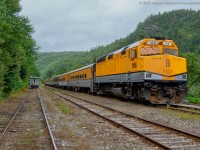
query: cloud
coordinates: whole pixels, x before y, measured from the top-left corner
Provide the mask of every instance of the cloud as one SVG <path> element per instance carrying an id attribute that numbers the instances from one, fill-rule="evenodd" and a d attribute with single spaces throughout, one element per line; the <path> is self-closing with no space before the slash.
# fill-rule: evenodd
<path id="1" fill-rule="evenodd" d="M 59 1 L 51 0 L 21 0 L 21 4 L 23 8 L 21 14 L 27 16 L 30 20 L 36 31 L 33 36 L 41 47 L 40 51 L 67 51 L 75 50 L 73 51 L 88 50 L 93 47 L 107 44 L 121 37 L 125 37 L 130 33 L 134 31 L 138 23 L 144 20 L 148 16 L 153 13 L 154 14 L 175 9 L 184 8 L 191 8 L 198 9 L 198 6 L 190 5 L 192 6 L 172 5 L 162 5 L 144 4 L 144 2 L 154 2 L 151 0 L 147 1 L 141 0 L 57 0 Z"/>

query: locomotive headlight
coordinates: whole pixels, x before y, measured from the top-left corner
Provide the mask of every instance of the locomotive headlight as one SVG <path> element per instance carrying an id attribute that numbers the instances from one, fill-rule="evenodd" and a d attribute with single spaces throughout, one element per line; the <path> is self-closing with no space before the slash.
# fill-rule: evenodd
<path id="1" fill-rule="evenodd" d="M 173 44 L 170 42 L 165 42 L 167 41 L 163 42 L 163 45 L 170 46 Z"/>
<path id="2" fill-rule="evenodd" d="M 151 78 L 152 74 L 150 73 L 146 73 L 146 78 Z"/>
<path id="3" fill-rule="evenodd" d="M 157 45 L 158 43 L 158 41 L 148 41 L 147 44 L 152 45 Z"/>
<path id="4" fill-rule="evenodd" d="M 187 79 L 187 75 L 185 73 L 183 76 L 182 74 L 182 79 Z"/>

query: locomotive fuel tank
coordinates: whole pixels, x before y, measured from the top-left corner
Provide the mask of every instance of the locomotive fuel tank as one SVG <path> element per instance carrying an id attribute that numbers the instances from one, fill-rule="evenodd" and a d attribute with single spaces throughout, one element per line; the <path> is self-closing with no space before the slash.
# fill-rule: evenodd
<path id="1" fill-rule="evenodd" d="M 114 96 L 119 97 L 127 98 L 126 94 L 125 93 L 123 88 L 121 87 L 114 87 L 116 88 L 112 88 L 111 91 L 111 92 Z"/>

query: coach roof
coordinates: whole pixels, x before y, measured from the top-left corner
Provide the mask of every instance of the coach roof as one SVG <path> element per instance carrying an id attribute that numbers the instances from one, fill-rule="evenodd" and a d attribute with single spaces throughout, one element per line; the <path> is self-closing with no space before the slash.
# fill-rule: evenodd
<path id="1" fill-rule="evenodd" d="M 91 64 L 86 66 L 85 66 L 81 68 L 79 68 L 75 70 L 62 74 L 57 77 L 59 77 L 69 74 L 75 72 L 89 68 L 90 68 L 95 64 Z"/>

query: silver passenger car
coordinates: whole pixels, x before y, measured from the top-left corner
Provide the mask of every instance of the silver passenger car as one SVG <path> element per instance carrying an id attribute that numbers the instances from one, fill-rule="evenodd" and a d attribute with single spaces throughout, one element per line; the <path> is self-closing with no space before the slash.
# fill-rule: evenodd
<path id="1" fill-rule="evenodd" d="M 30 77 L 29 88 L 38 88 L 39 86 L 40 81 L 39 77 Z"/>

